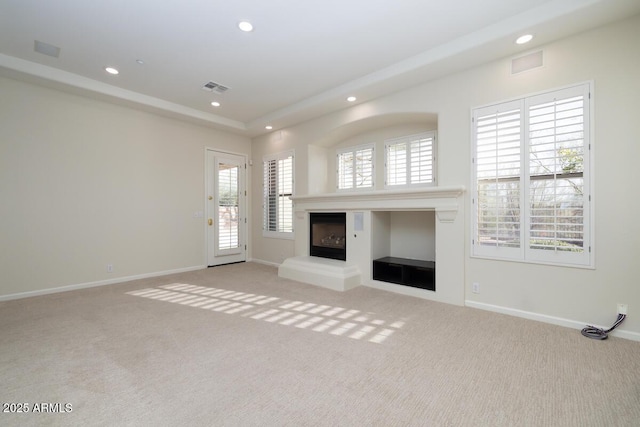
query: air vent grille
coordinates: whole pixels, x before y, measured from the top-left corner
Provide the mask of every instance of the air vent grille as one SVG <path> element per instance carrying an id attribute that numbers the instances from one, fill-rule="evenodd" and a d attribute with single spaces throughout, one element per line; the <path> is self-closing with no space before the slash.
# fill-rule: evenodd
<path id="1" fill-rule="evenodd" d="M 60 48 L 56 46 L 36 40 L 34 42 L 34 51 L 51 57 L 58 58 L 60 54 Z"/>
<path id="2" fill-rule="evenodd" d="M 511 74 L 516 74 L 536 68 L 543 66 L 543 51 L 538 51 L 516 58 L 512 59 L 511 66 Z"/>
<path id="3" fill-rule="evenodd" d="M 220 94 L 222 94 L 229 90 L 229 87 L 220 84 L 212 81 L 208 81 L 202 88 L 203 90 Z"/>

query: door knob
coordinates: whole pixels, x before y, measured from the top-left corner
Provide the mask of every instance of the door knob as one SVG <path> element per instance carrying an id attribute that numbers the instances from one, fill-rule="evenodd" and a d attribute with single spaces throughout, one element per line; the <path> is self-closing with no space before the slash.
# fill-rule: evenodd
<path id="1" fill-rule="evenodd" d="M 213 221 L 210 217 L 208 220 L 208 225 L 211 226 L 213 225 Z"/>

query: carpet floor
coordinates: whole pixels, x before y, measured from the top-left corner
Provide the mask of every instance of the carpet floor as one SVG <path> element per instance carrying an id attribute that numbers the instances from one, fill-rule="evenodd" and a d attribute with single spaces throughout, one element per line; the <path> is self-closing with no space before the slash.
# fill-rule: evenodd
<path id="1" fill-rule="evenodd" d="M 428 301 L 363 287 L 342 293 L 279 278 L 275 268 L 255 263 L 243 263 L 119 284 L 10 301 L 0 302 L 0 425 L 13 426 L 185 426 L 640 426 L 640 343 L 613 337 L 602 342 L 585 338 L 576 330 L 478 310 Z M 29 412 L 16 413 L 19 407 Z"/>

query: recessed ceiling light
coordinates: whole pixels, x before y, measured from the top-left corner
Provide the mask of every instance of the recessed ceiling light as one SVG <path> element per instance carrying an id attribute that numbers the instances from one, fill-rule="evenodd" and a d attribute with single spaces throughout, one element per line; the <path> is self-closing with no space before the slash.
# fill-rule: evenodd
<path id="1" fill-rule="evenodd" d="M 527 43 L 533 39 L 533 35 L 529 34 L 525 34 L 527 35 L 523 35 L 517 38 L 516 43 L 519 44 L 523 44 Z"/>
<path id="2" fill-rule="evenodd" d="M 354 96 L 350 96 L 345 99 L 349 102 L 353 102 L 356 101 L 357 98 Z"/>
<path id="3" fill-rule="evenodd" d="M 109 73 L 110 74 L 115 75 L 119 74 L 119 72 L 116 68 L 110 67 L 105 67 L 105 71 Z"/>
<path id="4" fill-rule="evenodd" d="M 253 30 L 253 26 L 250 22 L 246 21 L 242 21 L 238 23 L 238 25 L 239 29 L 245 32 L 250 32 Z"/>
<path id="5" fill-rule="evenodd" d="M 215 107 L 218 107 L 222 104 L 218 103 L 220 102 L 215 101 L 211 102 L 211 105 Z"/>
<path id="6" fill-rule="evenodd" d="M 265 129 L 270 130 L 274 129 L 273 128 L 273 126 L 269 125 L 265 126 Z"/>

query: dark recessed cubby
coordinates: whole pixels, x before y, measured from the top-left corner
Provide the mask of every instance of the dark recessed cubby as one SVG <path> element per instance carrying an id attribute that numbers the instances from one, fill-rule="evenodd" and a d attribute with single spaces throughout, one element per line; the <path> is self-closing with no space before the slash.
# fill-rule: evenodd
<path id="1" fill-rule="evenodd" d="M 372 230 L 371 241 L 373 265 L 372 280 L 390 283 L 433 291 L 436 291 L 435 280 L 435 232 L 436 220 L 434 211 L 402 211 L 377 211 L 371 213 L 371 220 Z"/>
<path id="2" fill-rule="evenodd" d="M 435 262 L 409 259 L 396 257 L 383 257 L 373 261 L 373 279 L 376 280 L 398 284 L 435 291 Z"/>

